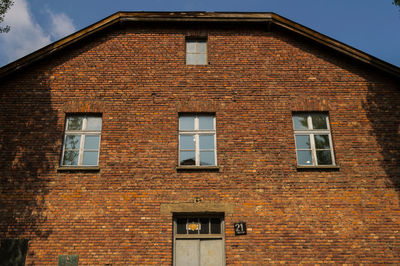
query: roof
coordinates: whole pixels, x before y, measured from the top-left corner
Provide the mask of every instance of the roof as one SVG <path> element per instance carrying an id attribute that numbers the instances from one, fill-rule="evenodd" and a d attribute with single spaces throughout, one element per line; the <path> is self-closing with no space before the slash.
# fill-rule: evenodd
<path id="1" fill-rule="evenodd" d="M 118 12 L 112 15 L 66 37 L 40 49 L 5 66 L 0 69 L 0 79 L 6 77 L 14 72 L 27 66 L 73 44 L 113 25 L 124 22 L 206 22 L 252 22 L 265 23 L 266 27 L 273 25 L 281 27 L 334 50 L 391 75 L 400 79 L 400 68 L 343 43 L 329 37 L 274 13 L 254 13 L 232 12 Z"/>

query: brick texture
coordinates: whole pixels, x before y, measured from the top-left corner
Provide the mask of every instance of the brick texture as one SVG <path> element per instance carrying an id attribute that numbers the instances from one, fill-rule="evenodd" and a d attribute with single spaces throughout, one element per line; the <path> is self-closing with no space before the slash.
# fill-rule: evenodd
<path id="1" fill-rule="evenodd" d="M 79 265 L 171 265 L 173 261 L 172 213 L 160 213 L 161 205 L 175 203 L 234 204 L 234 211 L 225 213 L 225 253 L 227 265 L 302 264 L 400 264 L 400 209 L 399 205 L 400 147 L 400 88 L 398 80 L 290 33 L 276 29 L 269 31 L 259 26 L 171 24 L 124 25 L 104 31 L 9 76 L 0 82 L 0 238 L 29 238 L 26 265 L 57 265 L 58 255 L 79 255 Z M 212 112 L 216 114 L 218 171 L 177 171 L 178 145 L 178 116 L 179 112 Z M 329 113 L 336 161 L 340 169 L 297 170 L 292 120 L 292 111 L 325 111 Z M 60 163 L 65 118 L 67 113 L 102 113 L 103 125 L 98 172 L 74 171 L 56 171 Z M 185 36 L 208 35 L 208 66 L 185 66 Z M 235 236 L 233 224 L 239 221 L 247 222 L 248 235 Z"/>

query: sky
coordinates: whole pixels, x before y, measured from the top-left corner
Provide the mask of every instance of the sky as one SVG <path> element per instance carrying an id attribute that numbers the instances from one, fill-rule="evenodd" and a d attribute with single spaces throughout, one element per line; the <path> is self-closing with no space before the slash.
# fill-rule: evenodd
<path id="1" fill-rule="evenodd" d="M 98 0 L 14 0 L 14 4 L 5 16 L 5 20 L 2 26 L 7 25 L 11 27 L 10 33 L 0 34 L 0 67 L 12 62 L 36 50 L 86 27 L 118 11 L 192 11 L 227 12 L 231 11 L 240 12 L 274 12 L 280 15 L 385 61 L 400 67 L 400 8 L 393 5 L 391 0 L 250 0 L 139 0 L 114 0 L 110 1 Z"/>

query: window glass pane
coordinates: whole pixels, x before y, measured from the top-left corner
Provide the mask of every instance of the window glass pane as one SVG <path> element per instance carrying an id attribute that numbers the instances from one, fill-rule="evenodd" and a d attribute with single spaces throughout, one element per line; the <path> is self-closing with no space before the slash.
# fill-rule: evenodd
<path id="1" fill-rule="evenodd" d="M 196 42 L 194 41 L 186 41 L 186 52 L 189 53 L 196 53 Z"/>
<path id="2" fill-rule="evenodd" d="M 198 231 L 200 224 L 199 226 L 198 219 L 196 218 L 190 218 L 189 220 L 188 218 L 187 230 L 188 228 L 188 233 L 191 234 L 198 234 L 199 231 Z"/>
<path id="3" fill-rule="evenodd" d="M 196 62 L 197 56 L 196 54 L 187 54 L 186 58 L 187 60 L 186 64 L 187 63 L 189 65 L 195 65 L 197 61 Z"/>
<path id="4" fill-rule="evenodd" d="M 312 160 L 311 151 L 297 151 L 298 163 L 300 165 L 313 165 Z"/>
<path id="5" fill-rule="evenodd" d="M 99 144 L 100 136 L 85 135 L 84 148 L 85 150 L 90 149 L 94 149 L 98 150 L 99 148 Z"/>
<path id="6" fill-rule="evenodd" d="M 200 150 L 208 149 L 212 149 L 213 150 L 215 146 L 214 143 L 214 135 L 199 135 L 199 142 Z"/>
<path id="7" fill-rule="evenodd" d="M 316 150 L 317 158 L 318 165 L 332 165 L 331 151 L 329 150 L 320 151 Z"/>
<path id="8" fill-rule="evenodd" d="M 195 140 L 194 142 L 195 136 L 193 135 L 180 135 L 180 149 L 183 150 L 195 150 Z"/>
<path id="9" fill-rule="evenodd" d="M 68 125 L 67 130 L 82 130 L 83 118 L 84 117 L 74 116 L 70 116 L 72 117 L 68 117 L 68 122 L 67 120 Z"/>
<path id="10" fill-rule="evenodd" d="M 205 41 L 198 41 L 197 48 L 197 53 L 199 53 L 206 54 L 207 42 Z"/>
<path id="11" fill-rule="evenodd" d="M 88 117 L 87 119 L 87 123 L 86 130 L 95 131 L 99 131 L 101 130 L 102 122 L 102 118 L 100 117 Z"/>
<path id="12" fill-rule="evenodd" d="M 181 151 L 180 154 L 180 165 L 195 165 L 195 152 L 193 151 Z"/>
<path id="13" fill-rule="evenodd" d="M 297 115 L 293 115 L 294 127 L 295 130 L 307 130 L 308 128 L 307 115 L 303 114 L 295 114 Z"/>
<path id="14" fill-rule="evenodd" d="M 310 136 L 308 135 L 297 135 L 295 136 L 296 142 L 296 149 L 311 149 L 310 140 Z"/>
<path id="15" fill-rule="evenodd" d="M 97 151 L 85 151 L 83 154 L 83 165 L 97 165 L 98 153 Z"/>
<path id="16" fill-rule="evenodd" d="M 66 151 L 64 152 L 63 165 L 78 165 L 78 163 L 79 151 Z"/>
<path id="17" fill-rule="evenodd" d="M 184 234 L 188 233 L 186 231 L 186 219 L 184 218 L 179 218 L 181 219 L 177 219 L 177 234 Z"/>
<path id="18" fill-rule="evenodd" d="M 69 150 L 70 149 L 79 149 L 80 145 L 81 137 L 81 135 L 67 135 L 65 141 L 65 149 Z"/>
<path id="19" fill-rule="evenodd" d="M 221 234 L 221 219 L 217 218 L 212 218 L 211 221 L 211 233 L 214 234 Z"/>
<path id="20" fill-rule="evenodd" d="M 202 130 L 213 130 L 214 128 L 214 116 L 199 116 L 199 129 Z"/>
<path id="21" fill-rule="evenodd" d="M 330 149 L 329 140 L 329 136 L 327 135 L 314 135 L 315 143 L 316 150 L 317 149 Z"/>
<path id="22" fill-rule="evenodd" d="M 209 219 L 207 218 L 201 218 L 200 221 L 201 227 L 200 234 L 209 234 Z"/>
<path id="23" fill-rule="evenodd" d="M 180 116 L 179 119 L 179 130 L 194 130 L 194 116 Z"/>
<path id="24" fill-rule="evenodd" d="M 206 54 L 198 54 L 197 57 L 197 61 L 198 59 L 197 64 L 200 65 L 206 65 L 207 63 L 207 58 Z"/>
<path id="25" fill-rule="evenodd" d="M 323 114 L 312 114 L 311 117 L 312 119 L 313 129 L 327 129 L 327 125 L 326 121 L 327 115 Z"/>
<path id="26" fill-rule="evenodd" d="M 214 152 L 205 151 L 201 151 L 200 154 L 200 165 L 215 165 L 215 163 Z"/>

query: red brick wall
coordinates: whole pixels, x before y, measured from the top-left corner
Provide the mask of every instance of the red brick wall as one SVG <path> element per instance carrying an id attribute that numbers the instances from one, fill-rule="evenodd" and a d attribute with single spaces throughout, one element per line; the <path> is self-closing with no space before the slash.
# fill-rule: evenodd
<path id="1" fill-rule="evenodd" d="M 100 34 L 13 75 L 0 82 L 0 238 L 30 238 L 26 265 L 55 265 L 60 254 L 77 254 L 81 265 L 147 265 L 151 264 L 168 265 L 172 263 L 172 214 L 160 214 L 161 204 L 194 202 L 235 204 L 234 213 L 225 213 L 225 249 L 227 265 L 256 265 L 272 263 L 335 263 L 400 264 L 400 210 L 399 206 L 400 146 L 400 88 L 397 80 L 290 34 L 277 30 L 270 32 L 258 27 L 184 26 L 131 26 Z M 219 171 L 177 171 L 178 143 L 178 112 L 215 112 L 217 127 L 217 151 Z M 57 171 L 61 154 L 65 115 L 72 112 L 102 113 L 103 120 L 99 172 L 73 171 L 69 172 Z M 297 170 L 292 118 L 292 111 L 328 111 L 330 117 L 336 162 L 341 167 L 337 170 Z M 208 34 L 208 66 L 185 66 L 185 35 Z M 247 222 L 248 235 L 234 236 L 233 222 Z"/>

